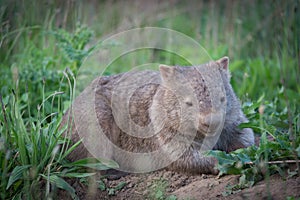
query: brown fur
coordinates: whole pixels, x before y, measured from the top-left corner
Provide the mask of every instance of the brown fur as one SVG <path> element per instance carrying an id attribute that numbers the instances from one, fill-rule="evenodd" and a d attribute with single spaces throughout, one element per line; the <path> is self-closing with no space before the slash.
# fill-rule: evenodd
<path id="1" fill-rule="evenodd" d="M 132 136 L 122 131 L 118 126 L 111 108 L 112 94 L 116 86 L 122 77 L 126 76 L 131 77 L 135 72 L 104 77 L 100 77 L 93 81 L 89 87 L 93 89 L 89 91 L 95 91 L 95 108 L 98 122 L 106 136 L 116 145 L 122 149 L 131 152 L 151 152 L 156 150 L 170 141 L 178 134 L 184 138 L 191 137 L 189 130 L 194 131 L 196 134 L 191 144 L 179 159 L 178 159 L 167 167 L 172 170 L 181 171 L 192 173 L 218 173 L 214 168 L 216 162 L 215 158 L 208 157 L 204 157 L 200 149 L 204 138 L 215 131 L 220 121 L 220 113 L 222 109 L 226 109 L 224 125 L 220 136 L 213 149 L 223 150 L 228 152 L 239 148 L 243 148 L 254 144 L 254 137 L 251 129 L 238 129 L 237 126 L 241 123 L 248 121 L 241 110 L 240 104 L 230 84 L 230 75 L 228 69 L 228 58 L 225 57 L 217 61 L 213 61 L 204 65 L 220 72 L 221 78 L 218 80 L 208 74 L 203 73 L 199 73 L 197 66 L 187 67 L 177 67 L 160 66 L 160 72 L 150 71 L 144 72 L 145 76 L 150 76 L 161 80 L 162 84 L 149 84 L 141 85 L 131 96 L 128 106 L 129 116 L 130 120 L 139 126 L 144 127 L 152 123 L 157 131 L 156 135 L 147 138 L 143 138 Z M 213 103 L 214 97 L 207 87 L 205 80 L 210 80 L 215 81 L 222 81 L 225 91 L 225 96 L 218 99 L 218 109 L 213 108 Z M 89 156 L 88 152 L 82 144 L 69 157 L 72 161 Z M 174 91 L 180 87 L 184 94 L 185 87 L 190 87 L 194 93 L 194 97 L 188 96 L 192 94 L 177 95 Z M 72 106 L 84 104 L 85 91 L 78 96 Z M 75 126 L 73 123 L 72 130 L 72 141 L 75 142 L 80 139 Z M 186 132 L 180 133 L 181 123 L 186 123 Z M 80 118 L 80 123 L 90 123 L 83 118 L 87 114 L 82 111 L 84 116 Z M 189 112 L 189 109 L 197 104 L 197 112 Z M 196 127 L 194 127 L 192 122 L 194 118 L 199 119 Z M 183 141 L 175 141 L 175 146 L 181 146 Z M 65 113 L 63 124 L 66 124 L 68 113 Z M 111 159 L 119 157 L 112 152 Z M 139 77 L 142 79 L 146 77 Z"/>

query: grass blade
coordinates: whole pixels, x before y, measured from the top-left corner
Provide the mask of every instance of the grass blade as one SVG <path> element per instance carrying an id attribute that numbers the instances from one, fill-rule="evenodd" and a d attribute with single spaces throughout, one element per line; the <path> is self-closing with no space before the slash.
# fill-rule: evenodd
<path id="1" fill-rule="evenodd" d="M 80 178 L 92 176 L 96 174 L 97 173 L 67 173 L 60 176 L 71 178 Z"/>
<path id="2" fill-rule="evenodd" d="M 8 183 L 6 189 L 7 189 L 14 183 L 18 180 L 22 178 L 23 176 L 23 171 L 24 173 L 26 169 L 27 170 L 30 166 L 31 165 L 25 165 L 23 166 L 16 166 L 13 170 L 9 178 Z"/>
<path id="3" fill-rule="evenodd" d="M 111 160 L 98 159 L 92 158 L 85 158 L 65 165 L 65 166 L 80 167 L 86 167 L 98 170 L 105 170 L 109 169 L 114 168 L 114 169 L 119 167 L 117 163 Z"/>
<path id="4" fill-rule="evenodd" d="M 73 199 L 78 199 L 77 195 L 75 193 L 75 189 L 63 179 L 56 175 L 50 175 L 49 177 L 49 181 L 53 184 L 57 186 L 57 187 L 62 189 L 68 191 L 70 195 L 71 195 Z M 47 180 L 47 176 L 46 176 L 42 174 L 40 175 Z"/>

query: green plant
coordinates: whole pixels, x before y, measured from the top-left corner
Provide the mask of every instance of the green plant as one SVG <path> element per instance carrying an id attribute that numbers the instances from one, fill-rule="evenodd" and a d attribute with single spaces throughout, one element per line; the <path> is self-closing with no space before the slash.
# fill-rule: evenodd
<path id="1" fill-rule="evenodd" d="M 111 196 L 116 195 L 117 191 L 118 191 L 125 187 L 126 186 L 126 182 L 119 182 L 118 185 L 117 185 L 113 187 L 107 187 L 104 181 L 102 179 L 95 182 L 99 183 L 98 184 L 98 188 L 102 191 L 106 191 L 109 196 Z"/>
<path id="2" fill-rule="evenodd" d="M 12 68 L 15 86 L 11 93 L 6 92 L 5 96 L 0 93 L 1 106 L 0 125 L 0 158 L 1 170 L 0 168 L 1 182 L 0 186 L 1 194 L 1 199 L 32 199 L 49 198 L 54 195 L 55 188 L 59 188 L 68 191 L 73 198 L 77 198 L 75 191 L 65 180 L 67 178 L 80 178 L 94 175 L 94 173 L 88 173 L 85 168 L 90 168 L 98 170 L 105 170 L 112 167 L 117 167 L 117 164 L 112 161 L 99 160 L 88 158 L 71 163 L 66 158 L 81 142 L 71 145 L 66 133 L 66 129 L 69 124 L 68 122 L 65 127 L 60 127 L 61 122 L 64 110 L 74 97 L 74 93 L 76 84 L 74 73 L 68 68 L 63 71 L 53 69 L 49 69 L 58 64 L 57 56 L 47 56 L 46 51 L 39 51 L 33 43 L 29 43 L 27 52 L 21 57 L 20 61 L 22 65 L 18 67 L 14 66 Z M 81 61 L 84 57 L 79 51 L 83 49 L 91 35 L 87 34 L 88 30 L 79 28 L 72 40 L 68 41 L 68 45 L 64 45 L 64 41 L 58 40 L 64 48 L 75 43 L 66 55 L 71 56 L 77 50 L 81 56 L 71 57 L 70 61 L 64 60 L 63 64 L 73 63 L 77 70 L 80 66 Z M 62 32 L 58 29 L 57 34 Z"/>
<path id="3" fill-rule="evenodd" d="M 70 62 L 70 69 L 74 72 L 72 73 L 77 74 L 77 72 L 81 65 L 83 60 L 87 56 L 94 50 L 95 46 L 93 46 L 87 49 L 85 49 L 87 45 L 90 41 L 93 35 L 93 33 L 90 29 L 83 25 L 77 22 L 75 32 L 68 32 L 63 29 L 59 29 L 56 31 L 50 32 L 54 35 L 58 42 L 58 46 L 64 51 L 64 54 Z"/>
<path id="4" fill-rule="evenodd" d="M 253 186 L 256 182 L 268 177 L 275 173 L 280 173 L 284 179 L 298 174 L 299 169 L 300 147 L 300 116 L 296 111 L 293 113 L 293 121 L 289 122 L 287 118 L 288 109 L 278 112 L 276 103 L 264 101 L 262 97 L 255 103 L 245 104 L 244 107 L 245 112 L 249 117 L 251 122 L 245 124 L 241 124 L 240 128 L 251 127 L 256 133 L 261 133 L 258 146 L 254 145 L 244 149 L 239 149 L 235 151 L 228 153 L 221 151 L 212 151 L 208 152 L 208 155 L 216 157 L 218 161 L 217 169 L 219 170 L 219 176 L 226 174 L 241 174 L 238 185 L 229 186 L 225 194 L 227 195 L 233 193 L 233 191 L 239 191 L 244 188 Z M 296 172 L 288 170 L 287 174 L 285 168 L 290 164 L 297 164 Z"/>
<path id="5" fill-rule="evenodd" d="M 47 197 L 51 197 L 51 187 L 57 187 L 63 189 L 69 192 L 74 199 L 77 198 L 74 189 L 63 178 L 80 178 L 94 175 L 94 173 L 86 173 L 86 167 L 98 170 L 105 170 L 112 167 L 118 167 L 115 163 L 111 161 L 99 160 L 88 158 L 71 163 L 67 161 L 66 157 L 71 153 L 74 148 L 80 144 L 80 141 L 71 146 L 65 145 L 69 143 L 68 139 L 63 134 L 67 127 L 60 127 L 62 117 L 62 113 L 51 113 L 47 115 L 43 112 L 44 108 L 45 102 L 50 101 L 54 106 L 54 101 L 58 99 L 62 92 L 56 92 L 44 99 L 42 103 L 38 106 L 38 113 L 37 118 L 24 118 L 21 112 L 23 106 L 29 109 L 28 105 L 23 104 L 24 99 L 20 99 L 13 89 L 13 94 L 5 97 L 0 96 L 1 108 L 0 122 L 1 138 L 0 159 L 1 169 L 0 167 L 1 181 L 0 187 L 1 193 L 1 199 L 33 199 Z"/>
<path id="6" fill-rule="evenodd" d="M 153 180 L 152 184 L 150 186 L 149 190 L 150 190 L 149 194 L 149 198 L 155 200 L 175 200 L 178 198 L 174 195 L 167 195 L 166 193 L 166 189 L 168 185 L 168 182 L 166 180 L 162 179 L 157 179 L 159 180 Z"/>

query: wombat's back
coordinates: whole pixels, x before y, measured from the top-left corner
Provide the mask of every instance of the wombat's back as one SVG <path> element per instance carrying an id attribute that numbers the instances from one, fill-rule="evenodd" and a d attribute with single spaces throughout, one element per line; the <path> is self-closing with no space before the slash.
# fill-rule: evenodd
<path id="1" fill-rule="evenodd" d="M 68 124 L 70 118 L 73 124 L 69 124 L 71 135 L 71 139 L 74 143 L 90 135 L 104 134 L 113 144 L 124 150 L 132 152 L 150 152 L 157 147 L 157 142 L 154 141 L 154 137 L 146 138 L 141 138 L 132 136 L 129 134 L 122 131 L 116 121 L 116 114 L 112 108 L 112 100 L 119 89 L 116 87 L 124 77 L 133 75 L 136 72 L 121 74 L 110 76 L 103 76 L 96 79 L 76 98 L 72 105 L 72 109 L 69 109 L 63 118 L 62 125 Z M 157 84 L 148 84 L 137 89 L 130 99 L 130 103 L 128 105 L 128 116 L 132 121 L 140 126 L 146 126 L 150 123 L 149 110 L 153 97 L 159 85 Z M 97 130 L 93 132 L 82 131 L 78 132 L 78 130 L 85 130 L 82 126 L 82 124 L 89 124 L 87 116 L 91 114 L 92 111 L 96 115 L 97 123 L 101 128 L 101 133 Z M 82 142 L 73 152 L 68 159 L 77 160 L 89 156 L 91 156 Z M 93 105 L 94 110 L 86 109 L 87 101 L 93 101 L 94 107 Z M 159 78 L 159 72 L 148 71 L 146 74 Z M 123 98 L 118 95 L 118 99 L 116 103 L 120 103 L 119 101 L 126 101 L 127 96 Z M 93 97 L 93 100 L 86 98 L 88 97 Z M 101 141 L 99 141 L 99 145 L 101 145 Z"/>

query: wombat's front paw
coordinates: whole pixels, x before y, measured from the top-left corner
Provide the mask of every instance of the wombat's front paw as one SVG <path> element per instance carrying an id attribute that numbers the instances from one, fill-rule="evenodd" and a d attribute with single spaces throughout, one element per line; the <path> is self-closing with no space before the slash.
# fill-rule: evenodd
<path id="1" fill-rule="evenodd" d="M 216 158 L 211 157 L 213 164 L 213 166 L 211 168 L 211 174 L 216 175 L 220 174 L 219 173 L 219 169 L 218 171 L 217 166 L 218 162 Z"/>
<path id="2" fill-rule="evenodd" d="M 219 170 L 215 168 L 212 168 L 211 173 L 211 174 L 216 175 L 220 174 L 219 173 Z"/>

